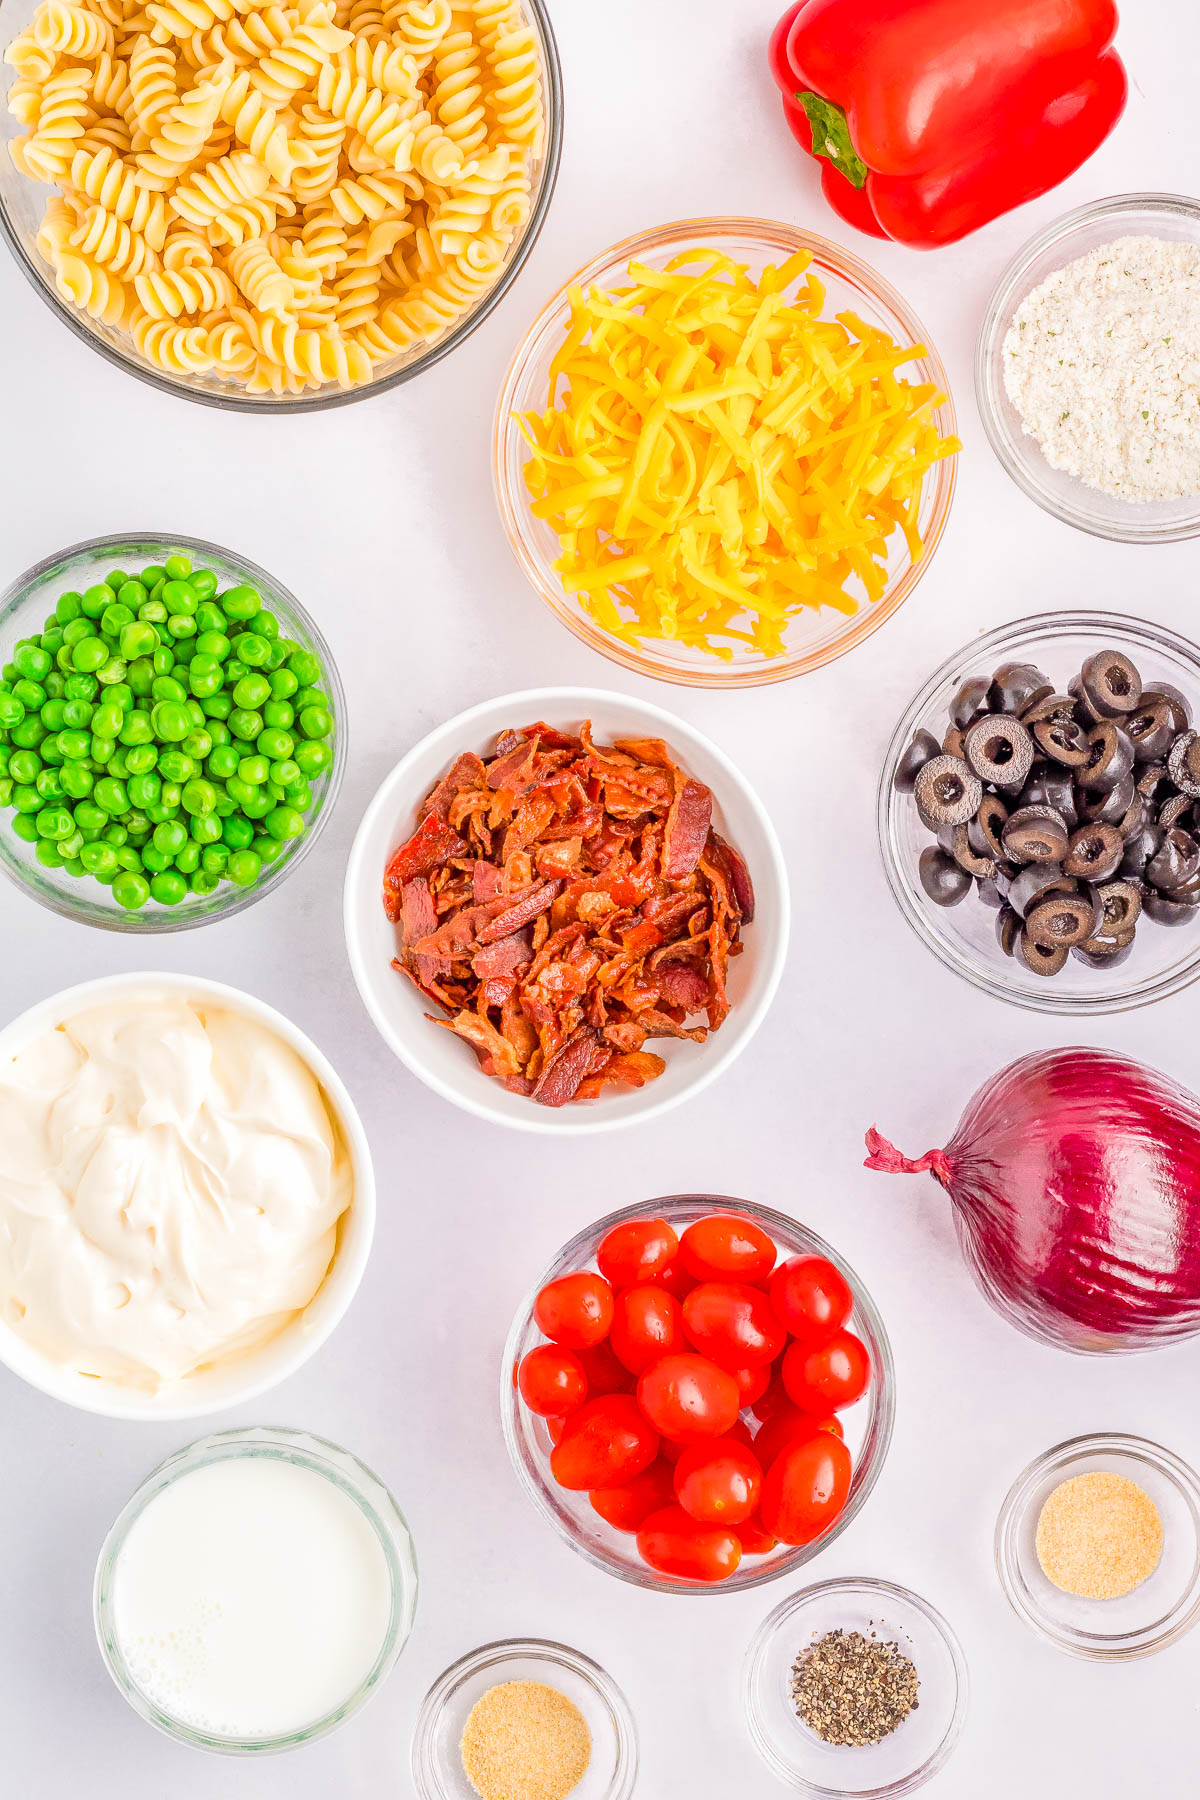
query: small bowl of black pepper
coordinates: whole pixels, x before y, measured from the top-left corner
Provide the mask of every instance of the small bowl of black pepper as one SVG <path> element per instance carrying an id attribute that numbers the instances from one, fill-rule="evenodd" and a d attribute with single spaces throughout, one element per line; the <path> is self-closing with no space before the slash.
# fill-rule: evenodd
<path id="1" fill-rule="evenodd" d="M 942 1767 L 955 1746 L 965 1718 L 968 1689 L 966 1662 L 953 1630 L 937 1610 L 918 1595 L 895 1584 L 871 1578 L 844 1578 L 817 1583 L 791 1596 L 768 1616 L 750 1646 L 744 1670 L 743 1697 L 748 1727 L 757 1751 L 774 1774 L 794 1791 L 823 1800 L 865 1795 L 877 1800 L 914 1792 Z"/>

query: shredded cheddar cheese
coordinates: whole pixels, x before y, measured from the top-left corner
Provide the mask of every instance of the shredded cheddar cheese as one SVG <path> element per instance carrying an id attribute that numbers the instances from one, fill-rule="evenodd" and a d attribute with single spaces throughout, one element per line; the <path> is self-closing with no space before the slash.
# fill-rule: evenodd
<path id="1" fill-rule="evenodd" d="M 944 394 L 897 378 L 898 366 L 924 354 L 924 346 L 902 346 L 849 311 L 824 320 L 824 289 L 802 251 L 752 280 L 746 266 L 699 246 L 675 257 L 661 270 L 632 262 L 628 288 L 569 289 L 570 327 L 551 367 L 547 410 L 518 420 L 532 450 L 524 468 L 534 515 L 548 523 L 559 539 L 562 583 L 605 631 L 634 645 L 643 638 L 668 639 L 730 660 L 736 645 L 767 657 L 782 655 L 787 624 L 801 609 L 831 606 L 848 615 L 880 598 L 888 583 L 888 540 L 899 530 L 915 563 L 924 551 L 917 523 L 923 477 L 933 462 L 960 449 L 958 439 L 940 437 L 932 417 Z"/>

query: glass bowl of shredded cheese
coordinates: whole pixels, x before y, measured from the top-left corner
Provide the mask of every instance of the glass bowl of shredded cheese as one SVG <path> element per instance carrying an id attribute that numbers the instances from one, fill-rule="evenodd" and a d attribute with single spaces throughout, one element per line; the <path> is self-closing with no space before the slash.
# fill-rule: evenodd
<path id="1" fill-rule="evenodd" d="M 1200 202 L 1188 196 L 1136 193 L 1107 198 L 1062 216 L 1026 244 L 1003 273 L 988 306 L 977 345 L 975 376 L 979 409 L 990 443 L 1003 467 L 1024 493 L 1053 516 L 1093 535 L 1128 543 L 1164 543 L 1200 534 Z"/>
<path id="2" fill-rule="evenodd" d="M 864 263 L 837 245 L 786 224 L 743 218 L 684 220 L 618 243 L 577 273 L 542 310 L 516 354 L 500 397 L 494 432 L 494 476 L 501 515 L 519 566 L 558 618 L 590 646 L 636 672 L 697 687 L 739 687 L 788 679 L 836 659 L 880 626 L 909 596 L 940 542 L 953 496 L 958 442 L 945 373 L 920 324 L 900 296 Z"/>

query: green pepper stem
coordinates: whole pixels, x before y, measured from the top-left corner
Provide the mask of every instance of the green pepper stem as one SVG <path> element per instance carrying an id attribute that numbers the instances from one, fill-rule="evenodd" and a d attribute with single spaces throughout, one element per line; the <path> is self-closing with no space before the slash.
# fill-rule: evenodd
<path id="1" fill-rule="evenodd" d="M 812 130 L 812 150 L 815 157 L 827 159 L 859 191 L 865 186 L 869 170 L 854 148 L 844 108 L 811 91 L 797 92 L 796 98 L 807 116 Z"/>

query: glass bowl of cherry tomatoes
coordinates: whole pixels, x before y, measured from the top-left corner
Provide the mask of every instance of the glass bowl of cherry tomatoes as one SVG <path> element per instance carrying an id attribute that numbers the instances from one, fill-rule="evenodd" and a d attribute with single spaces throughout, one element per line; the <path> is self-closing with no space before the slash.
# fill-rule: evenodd
<path id="1" fill-rule="evenodd" d="M 753 1587 L 800 1568 L 833 1541 L 860 1511 L 878 1479 L 891 1440 L 895 1375 L 884 1322 L 860 1278 L 821 1238 L 782 1213 L 738 1199 L 704 1194 L 668 1196 L 610 1214 L 575 1237 L 557 1255 L 518 1310 L 505 1349 L 501 1390 L 502 1425 L 512 1463 L 534 1505 L 587 1561 L 629 1582 L 661 1592 L 725 1591 Z"/>

